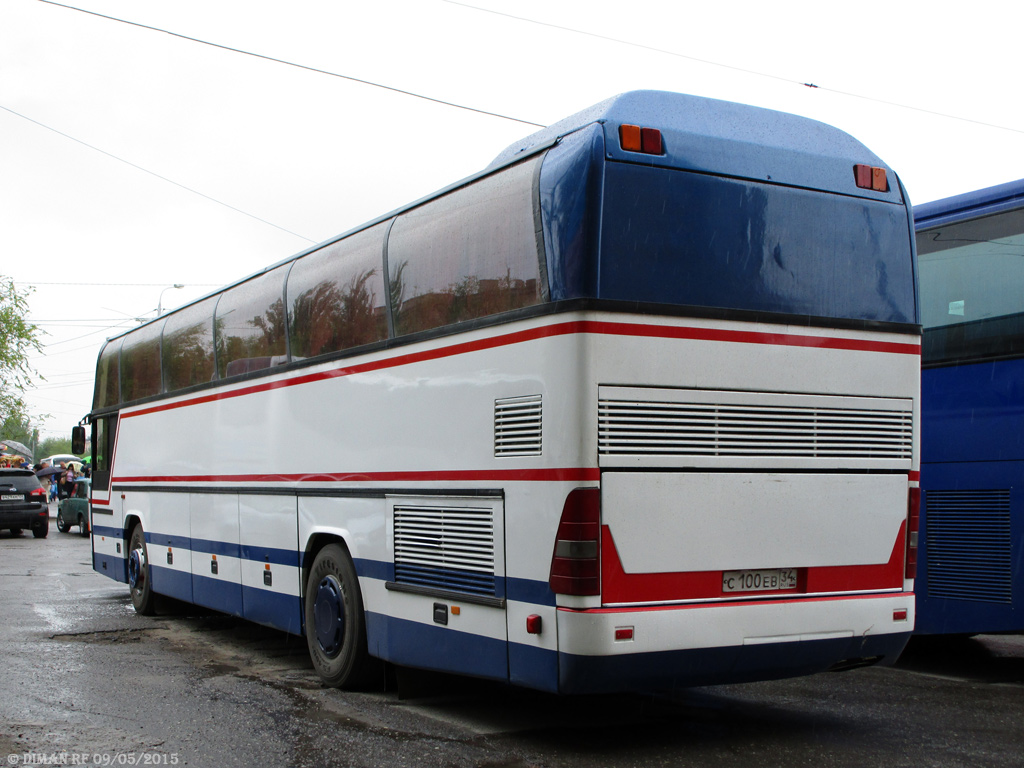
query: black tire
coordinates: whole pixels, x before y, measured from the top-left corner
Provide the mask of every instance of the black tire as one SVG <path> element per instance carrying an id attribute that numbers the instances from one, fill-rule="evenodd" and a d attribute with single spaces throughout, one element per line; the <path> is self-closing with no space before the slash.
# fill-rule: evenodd
<path id="1" fill-rule="evenodd" d="M 89 537 L 90 529 L 89 524 L 87 516 L 79 516 L 78 521 L 80 528 L 80 532 L 81 536 L 85 537 Z"/>
<path id="2" fill-rule="evenodd" d="M 129 546 L 129 581 L 132 603 L 137 613 L 141 615 L 155 615 L 155 595 L 152 590 L 151 581 L 151 572 L 148 559 L 148 550 L 142 525 L 139 523 L 132 529 Z"/>
<path id="3" fill-rule="evenodd" d="M 57 528 L 59 532 L 63 533 L 67 533 L 70 529 L 71 526 L 58 514 L 56 521 Z"/>
<path id="4" fill-rule="evenodd" d="M 49 526 L 48 518 L 42 525 L 39 525 L 32 528 L 32 533 L 35 538 L 46 538 L 48 534 Z"/>
<path id="5" fill-rule="evenodd" d="M 324 685 L 352 690 L 362 688 L 377 679 L 381 679 L 382 667 L 379 661 L 368 655 L 364 612 L 357 576 L 351 560 L 344 548 L 338 544 L 330 544 L 323 548 L 315 558 L 308 577 L 304 604 L 306 639 L 313 664 Z"/>
<path id="6" fill-rule="evenodd" d="M 22 532 L 22 528 L 11 528 L 10 531 L 12 537 L 17 537 L 21 536 Z"/>

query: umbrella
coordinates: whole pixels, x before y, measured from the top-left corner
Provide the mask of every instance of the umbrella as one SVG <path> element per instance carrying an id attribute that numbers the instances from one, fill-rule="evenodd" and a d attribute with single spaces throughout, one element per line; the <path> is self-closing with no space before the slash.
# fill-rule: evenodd
<path id="1" fill-rule="evenodd" d="M 12 449 L 17 452 L 29 457 L 33 456 L 33 451 L 22 443 L 11 440 L 5 440 L 0 443 L 0 448 Z"/>
<path id="2" fill-rule="evenodd" d="M 39 477 L 45 477 L 53 475 L 63 473 L 67 469 L 59 467 L 48 467 L 37 471 L 36 474 Z"/>

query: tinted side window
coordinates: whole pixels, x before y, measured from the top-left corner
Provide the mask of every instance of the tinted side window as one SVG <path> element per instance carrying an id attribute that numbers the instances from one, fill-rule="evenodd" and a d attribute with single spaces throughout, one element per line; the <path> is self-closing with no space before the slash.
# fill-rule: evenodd
<path id="1" fill-rule="evenodd" d="M 101 352 L 98 363 L 94 396 L 94 410 L 114 405 L 120 402 L 120 389 L 119 385 L 120 371 L 120 355 L 123 339 L 119 338 L 107 343 Z"/>
<path id="2" fill-rule="evenodd" d="M 386 297 L 382 272 L 383 256 L 383 238 L 388 226 L 385 222 L 307 255 L 296 261 L 288 277 L 289 326 L 292 359 L 316 356 L 382 340 L 387 338 Z"/>
<path id="3" fill-rule="evenodd" d="M 543 156 L 510 167 L 399 216 L 388 240 L 388 265 L 396 334 L 406 334 L 532 305 L 542 300 L 533 194 L 534 169 Z"/>
<path id="4" fill-rule="evenodd" d="M 168 315 L 164 331 L 162 349 L 165 384 L 168 392 L 209 381 L 215 377 L 213 330 L 213 312 L 217 297 L 212 297 L 202 302 L 192 305 Z"/>
<path id="5" fill-rule="evenodd" d="M 917 235 L 923 326 L 923 363 L 936 364 L 958 361 L 1024 356 L 1024 241 L 1024 208 L 919 231 Z"/>
<path id="6" fill-rule="evenodd" d="M 134 331 L 125 337 L 121 354 L 121 401 L 126 402 L 161 393 L 160 337 L 164 322 L 157 321 Z"/>
<path id="7" fill-rule="evenodd" d="M 217 306 L 215 327 L 217 351 L 217 366 L 221 378 L 266 368 L 286 361 L 285 311 L 283 298 L 284 282 L 287 266 L 273 270 L 230 289 L 223 294 Z"/>

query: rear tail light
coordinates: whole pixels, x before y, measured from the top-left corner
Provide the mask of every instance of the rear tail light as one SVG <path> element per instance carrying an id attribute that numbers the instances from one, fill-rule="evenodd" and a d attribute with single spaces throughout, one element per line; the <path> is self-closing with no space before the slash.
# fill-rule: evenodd
<path id="1" fill-rule="evenodd" d="M 47 494 L 45 490 L 41 487 L 30 491 L 28 495 L 32 497 L 38 496 L 43 498 L 45 500 Z"/>
<path id="2" fill-rule="evenodd" d="M 909 488 L 908 510 L 907 543 L 905 566 L 905 579 L 912 579 L 916 578 L 919 529 L 920 521 L 920 488 Z"/>
<path id="3" fill-rule="evenodd" d="M 619 129 L 620 145 L 623 150 L 648 154 L 659 155 L 663 154 L 662 143 L 662 136 L 660 130 L 627 124 L 622 124 Z"/>
<path id="4" fill-rule="evenodd" d="M 551 590 L 558 594 L 586 596 L 600 595 L 600 489 L 574 489 L 567 497 L 563 507 L 551 563 L 549 583 Z"/>

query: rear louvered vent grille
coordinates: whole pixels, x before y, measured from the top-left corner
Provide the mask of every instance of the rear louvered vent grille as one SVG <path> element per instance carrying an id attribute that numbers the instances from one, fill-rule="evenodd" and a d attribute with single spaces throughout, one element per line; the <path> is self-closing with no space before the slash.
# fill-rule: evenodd
<path id="1" fill-rule="evenodd" d="M 1010 502 L 1010 490 L 976 490 L 972 491 L 927 491 L 925 516 L 928 595 L 935 597 L 1002 603 L 1012 603 L 1012 580 Z"/>
<path id="2" fill-rule="evenodd" d="M 774 394 L 696 391 L 687 394 L 673 393 L 678 400 L 600 398 L 599 403 L 599 451 L 602 456 L 642 456 L 772 458 L 811 459 L 911 462 L 913 433 L 911 401 Z"/>
<path id="3" fill-rule="evenodd" d="M 496 457 L 508 457 L 542 455 L 542 397 L 537 395 L 496 400 L 494 415 L 494 451 Z"/>
<path id="4" fill-rule="evenodd" d="M 495 592 L 494 522 L 492 509 L 415 506 L 394 506 L 395 581 L 400 583 L 493 596 Z"/>

